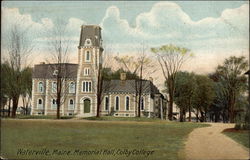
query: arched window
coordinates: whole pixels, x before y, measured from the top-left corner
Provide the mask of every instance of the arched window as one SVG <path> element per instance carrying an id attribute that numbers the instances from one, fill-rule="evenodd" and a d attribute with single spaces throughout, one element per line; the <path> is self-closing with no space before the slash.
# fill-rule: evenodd
<path id="1" fill-rule="evenodd" d="M 52 93 L 56 93 L 57 91 L 57 82 L 52 82 Z"/>
<path id="2" fill-rule="evenodd" d="M 70 82 L 69 87 L 69 93 L 75 93 L 75 82 Z"/>
<path id="3" fill-rule="evenodd" d="M 119 98 L 118 95 L 115 99 L 115 110 L 117 110 L 118 112 L 119 108 Z"/>
<path id="4" fill-rule="evenodd" d="M 69 100 L 68 108 L 69 110 L 73 110 L 74 108 L 74 100 L 72 99 Z"/>
<path id="5" fill-rule="evenodd" d="M 44 89 L 43 82 L 39 82 L 38 85 L 38 92 L 43 93 L 44 91 Z"/>
<path id="6" fill-rule="evenodd" d="M 127 112 L 130 108 L 130 100 L 129 96 L 126 96 L 125 103 L 125 105 Z"/>
<path id="7" fill-rule="evenodd" d="M 105 98 L 105 110 L 108 111 L 109 109 L 109 97 L 107 95 Z"/>
<path id="8" fill-rule="evenodd" d="M 91 56 L 90 51 L 86 51 L 85 54 L 85 62 L 90 62 Z"/>
<path id="9" fill-rule="evenodd" d="M 144 99 L 145 98 L 141 97 L 141 110 L 144 110 Z"/>
<path id="10" fill-rule="evenodd" d="M 43 109 L 43 100 L 42 99 L 38 99 L 37 104 L 37 108 L 39 109 Z"/>
<path id="11" fill-rule="evenodd" d="M 56 109 L 57 108 L 56 99 L 52 99 L 51 102 L 51 109 Z"/>
<path id="12" fill-rule="evenodd" d="M 90 69 L 88 68 L 84 68 L 84 74 L 85 76 L 90 75 Z"/>

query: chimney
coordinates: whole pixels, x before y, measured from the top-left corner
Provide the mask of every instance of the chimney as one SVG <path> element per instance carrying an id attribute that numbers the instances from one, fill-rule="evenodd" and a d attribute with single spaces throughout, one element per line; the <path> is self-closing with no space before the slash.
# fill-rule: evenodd
<path id="1" fill-rule="evenodd" d="M 120 72 L 120 80 L 125 81 L 126 79 L 126 73 L 122 72 L 121 74 Z"/>
<path id="2" fill-rule="evenodd" d="M 45 62 L 40 62 L 40 64 L 45 64 Z"/>

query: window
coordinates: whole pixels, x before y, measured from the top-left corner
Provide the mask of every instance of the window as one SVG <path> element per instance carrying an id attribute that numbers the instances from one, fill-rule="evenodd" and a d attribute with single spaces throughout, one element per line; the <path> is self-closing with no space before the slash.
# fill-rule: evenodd
<path id="1" fill-rule="evenodd" d="M 85 42 L 86 47 L 87 46 L 91 46 L 92 44 L 90 39 L 86 39 Z"/>
<path id="2" fill-rule="evenodd" d="M 58 70 L 54 70 L 53 75 L 53 76 L 57 76 L 58 74 Z"/>
<path id="3" fill-rule="evenodd" d="M 86 51 L 85 54 L 85 62 L 90 62 L 91 57 L 90 52 L 91 51 Z"/>
<path id="4" fill-rule="evenodd" d="M 68 108 L 69 110 L 73 110 L 74 108 L 74 100 L 72 99 L 69 100 Z"/>
<path id="5" fill-rule="evenodd" d="M 69 93 L 75 93 L 75 82 L 70 82 L 69 87 Z"/>
<path id="6" fill-rule="evenodd" d="M 84 68 L 84 74 L 85 76 L 90 75 L 90 69 L 88 68 Z"/>
<path id="7" fill-rule="evenodd" d="M 38 99 L 37 106 L 38 109 L 43 109 L 43 103 L 42 99 Z"/>
<path id="8" fill-rule="evenodd" d="M 92 90 L 92 82 L 88 81 L 84 81 L 83 83 L 82 90 L 84 92 L 91 92 Z"/>
<path id="9" fill-rule="evenodd" d="M 39 82 L 38 85 L 38 92 L 43 93 L 44 91 L 44 89 L 43 82 Z"/>
<path id="10" fill-rule="evenodd" d="M 109 109 L 109 97 L 105 97 L 105 110 L 108 111 Z"/>
<path id="11" fill-rule="evenodd" d="M 56 109 L 57 107 L 56 99 L 52 99 L 51 102 L 51 109 Z"/>
<path id="12" fill-rule="evenodd" d="M 118 112 L 119 108 L 119 98 L 118 95 L 115 99 L 115 110 L 117 110 Z"/>
<path id="13" fill-rule="evenodd" d="M 57 82 L 52 82 L 52 93 L 56 93 L 57 91 Z"/>
<path id="14" fill-rule="evenodd" d="M 144 110 L 144 99 L 145 98 L 141 97 L 141 110 Z"/>
<path id="15" fill-rule="evenodd" d="M 129 96 L 126 96 L 125 103 L 126 110 L 128 111 L 130 107 L 130 100 Z"/>

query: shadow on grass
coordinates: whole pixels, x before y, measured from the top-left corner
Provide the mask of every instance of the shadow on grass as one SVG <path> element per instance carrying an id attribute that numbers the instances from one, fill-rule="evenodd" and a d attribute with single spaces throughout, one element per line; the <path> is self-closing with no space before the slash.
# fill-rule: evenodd
<path id="1" fill-rule="evenodd" d="M 16 118 L 6 117 L 3 118 L 8 119 L 57 119 L 55 115 L 48 115 L 50 116 L 46 115 L 16 115 Z M 74 118 L 74 116 L 61 116 L 60 119 L 70 119 Z"/>

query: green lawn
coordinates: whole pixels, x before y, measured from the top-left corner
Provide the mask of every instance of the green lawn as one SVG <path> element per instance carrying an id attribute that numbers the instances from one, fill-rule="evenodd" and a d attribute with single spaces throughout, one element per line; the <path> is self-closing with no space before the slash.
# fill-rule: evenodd
<path id="1" fill-rule="evenodd" d="M 56 116 L 54 115 L 16 115 L 16 118 L 19 119 L 56 119 Z M 73 116 L 61 116 L 60 119 L 69 119 L 73 118 Z"/>
<path id="2" fill-rule="evenodd" d="M 160 122 L 162 121 L 158 118 L 154 118 L 140 117 L 122 117 L 106 116 L 102 116 L 100 117 L 91 117 L 83 118 L 81 119 L 90 120 L 106 121 L 135 121 L 150 122 Z"/>
<path id="3" fill-rule="evenodd" d="M 240 131 L 236 132 L 238 131 L 231 132 L 227 131 L 224 131 L 223 133 L 237 142 L 243 145 L 248 148 L 250 148 L 249 142 L 249 138 L 250 136 L 248 131 Z"/>
<path id="4" fill-rule="evenodd" d="M 171 159 L 175 160 L 184 155 L 180 152 L 183 150 L 185 140 L 187 136 L 194 128 L 208 126 L 208 125 L 196 123 L 185 123 L 157 121 L 153 122 L 109 121 L 94 121 L 72 120 L 34 120 L 6 119 L 1 121 L 1 156 L 11 159 L 83 159 L 92 160 L 97 159 L 106 160 L 118 159 L 125 160 L 148 159 L 152 160 L 165 159 Z"/>

